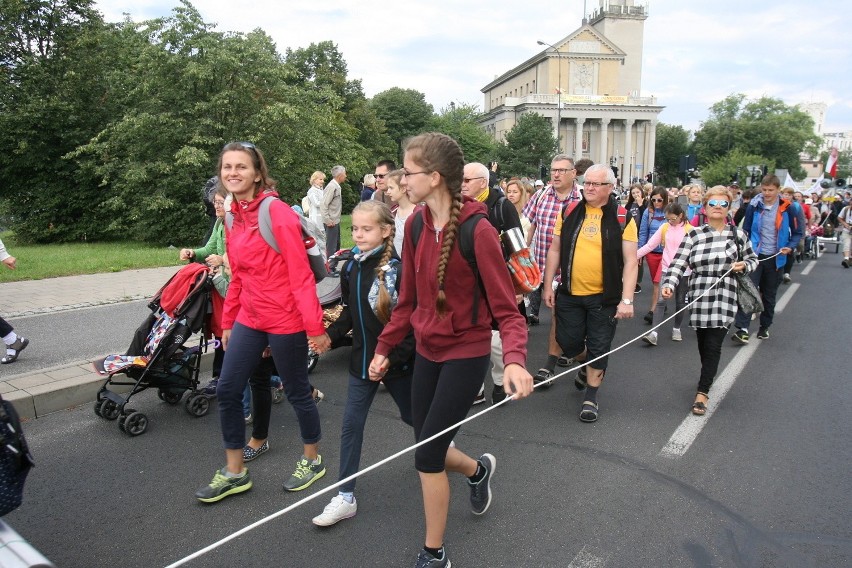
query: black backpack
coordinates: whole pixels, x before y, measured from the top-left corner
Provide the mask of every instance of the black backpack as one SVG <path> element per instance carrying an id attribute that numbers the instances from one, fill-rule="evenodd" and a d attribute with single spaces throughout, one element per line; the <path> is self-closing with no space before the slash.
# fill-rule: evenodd
<path id="1" fill-rule="evenodd" d="M 19 507 L 22 503 L 23 489 L 26 478 L 34 462 L 23 434 L 19 417 L 13 405 L 0 397 L 0 516 L 3 516 Z"/>

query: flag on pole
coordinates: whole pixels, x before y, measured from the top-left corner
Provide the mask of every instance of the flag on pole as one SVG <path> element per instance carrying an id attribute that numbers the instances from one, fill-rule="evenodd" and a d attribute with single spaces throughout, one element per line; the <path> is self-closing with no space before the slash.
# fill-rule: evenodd
<path id="1" fill-rule="evenodd" d="M 835 178 L 837 174 L 838 148 L 833 147 L 830 152 L 825 168 L 825 172 L 830 178 Z"/>
<path id="2" fill-rule="evenodd" d="M 808 191 L 808 194 L 811 195 L 814 193 L 821 195 L 822 191 L 821 183 L 824 179 L 824 175 L 820 175 L 820 176 L 811 187 Z"/>
<path id="3" fill-rule="evenodd" d="M 784 187 L 789 187 L 795 190 L 795 191 L 799 191 L 799 189 L 798 185 L 792 178 L 789 173 L 790 172 L 787 172 L 784 184 Z"/>

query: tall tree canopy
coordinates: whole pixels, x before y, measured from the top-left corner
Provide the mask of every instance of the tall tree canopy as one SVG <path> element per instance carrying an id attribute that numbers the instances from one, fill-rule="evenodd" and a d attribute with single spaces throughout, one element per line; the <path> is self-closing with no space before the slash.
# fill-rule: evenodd
<path id="1" fill-rule="evenodd" d="M 466 162 L 479 162 L 484 164 L 496 158 L 497 145 L 489 134 L 488 135 L 477 121 L 481 114 L 476 106 L 462 103 L 453 103 L 435 115 L 428 126 L 430 130 L 440 132 L 454 138 L 463 150 Z"/>
<path id="2" fill-rule="evenodd" d="M 659 123 L 656 129 L 655 161 L 656 183 L 668 187 L 677 186 L 680 182 L 679 161 L 681 157 L 690 154 L 689 132 L 679 125 L 671 125 Z"/>
<path id="3" fill-rule="evenodd" d="M 529 176 L 538 177 L 540 164 L 549 166 L 551 158 L 558 152 L 558 143 L 553 132 L 553 127 L 549 119 L 536 113 L 524 113 L 505 137 L 505 143 L 498 149 L 501 172 L 506 175 Z"/>
<path id="4" fill-rule="evenodd" d="M 433 107 L 425 99 L 425 94 L 416 90 L 393 87 L 374 96 L 371 100 L 371 106 L 378 116 L 384 121 L 388 134 L 397 145 L 397 160 L 401 160 L 402 145 L 403 141 L 412 136 L 424 132 L 433 115 Z"/>
<path id="5" fill-rule="evenodd" d="M 779 168 L 786 168 L 794 178 L 804 177 L 805 173 L 799 162 L 801 152 L 813 153 L 814 145 L 820 141 L 814 130 L 814 123 L 810 116 L 796 107 L 786 105 L 782 100 L 764 96 L 755 100 L 748 100 L 744 94 L 733 94 L 710 107 L 710 115 L 695 135 L 694 148 L 697 155 L 699 168 L 712 161 L 724 156 L 735 149 L 743 153 L 763 157 L 763 165 L 771 161 Z"/>

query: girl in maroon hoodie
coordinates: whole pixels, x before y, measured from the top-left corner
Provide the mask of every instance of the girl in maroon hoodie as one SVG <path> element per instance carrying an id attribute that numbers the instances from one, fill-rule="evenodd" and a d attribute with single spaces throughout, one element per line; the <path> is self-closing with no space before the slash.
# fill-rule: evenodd
<path id="1" fill-rule="evenodd" d="M 525 369 L 527 336 L 525 321 L 517 309 L 512 281 L 505 263 L 496 231 L 486 218 L 476 221 L 473 243 L 480 277 L 476 277 L 457 246 L 460 225 L 474 214 L 487 214 L 484 204 L 461 197 L 464 157 L 456 141 L 442 134 L 430 133 L 414 137 L 407 145 L 403 162 L 409 200 L 426 205 L 406 221 L 402 284 L 398 304 L 381 335 L 369 371 L 375 381 L 389 368 L 388 353 L 413 329 L 417 345 L 412 382 L 412 418 L 418 443 L 464 419 L 489 367 L 492 318 L 497 321 L 503 342 L 504 384 L 507 393 L 522 397 L 532 392 L 532 377 Z M 460 472 L 468 478 L 473 512 L 481 516 L 489 507 L 491 499 L 490 481 L 496 466 L 496 457 L 487 453 L 475 460 L 450 445 L 458 429 L 454 429 L 416 449 L 414 463 L 420 475 L 426 520 L 425 546 L 418 556 L 416 567 L 441 567 L 450 565 L 443 544 L 449 504 L 449 485 L 446 471 Z M 417 216 L 422 216 L 423 229 L 416 243 L 409 227 Z M 483 294 L 473 294 L 476 286 L 483 286 Z"/>
<path id="2" fill-rule="evenodd" d="M 244 466 L 245 430 L 242 401 L 244 389 L 264 350 L 268 347 L 277 368 L 288 372 L 284 376 L 286 394 L 297 415 L 304 446 L 303 453 L 292 476 L 283 485 L 287 491 L 297 491 L 305 488 L 325 474 L 325 467 L 317 451 L 321 435 L 320 420 L 307 375 L 308 342 L 318 353 L 327 350 L 330 343 L 322 322 L 322 311 L 316 294 L 315 281 L 304 250 L 300 218 L 288 206 L 278 199 L 262 153 L 250 142 L 236 142 L 225 145 L 219 159 L 219 181 L 233 196 L 231 211 L 233 223 L 226 235 L 226 244 L 232 275 L 222 315 L 222 341 L 225 354 L 217 390 L 221 428 L 225 447 L 227 464 L 215 474 L 211 483 L 195 492 L 198 500 L 209 503 L 251 489 L 252 483 Z M 281 253 L 277 252 L 268 245 L 258 228 L 260 203 L 268 196 L 275 197 L 269 209 L 272 231 Z M 254 458 L 269 448 L 265 441 L 260 449 L 252 449 Z"/>

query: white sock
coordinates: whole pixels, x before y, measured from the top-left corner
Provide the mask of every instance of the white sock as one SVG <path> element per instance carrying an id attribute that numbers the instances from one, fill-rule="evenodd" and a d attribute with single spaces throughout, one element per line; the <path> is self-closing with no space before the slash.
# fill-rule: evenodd
<path id="1" fill-rule="evenodd" d="M 9 345 L 13 344 L 17 339 L 18 338 L 17 334 L 13 331 L 10 332 L 10 333 L 2 338 L 4 343 L 8 346 Z"/>
<path id="2" fill-rule="evenodd" d="M 343 498 L 347 503 L 352 504 L 355 500 L 354 496 L 354 492 L 339 492 L 339 496 Z"/>

